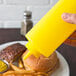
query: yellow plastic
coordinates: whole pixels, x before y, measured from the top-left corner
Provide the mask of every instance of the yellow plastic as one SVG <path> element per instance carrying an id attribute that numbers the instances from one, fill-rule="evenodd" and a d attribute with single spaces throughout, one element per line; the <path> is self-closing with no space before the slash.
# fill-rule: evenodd
<path id="1" fill-rule="evenodd" d="M 55 6 L 39 21 L 25 36 L 26 36 L 28 40 L 28 44 L 27 42 L 26 46 L 30 52 L 23 58 L 25 59 L 32 54 L 33 54 L 37 57 L 39 57 L 40 53 L 47 57 L 48 57 L 63 43 L 76 29 L 76 25 L 67 23 L 62 20 L 61 16 L 64 12 L 69 13 L 76 13 L 76 0 L 59 0 Z"/>

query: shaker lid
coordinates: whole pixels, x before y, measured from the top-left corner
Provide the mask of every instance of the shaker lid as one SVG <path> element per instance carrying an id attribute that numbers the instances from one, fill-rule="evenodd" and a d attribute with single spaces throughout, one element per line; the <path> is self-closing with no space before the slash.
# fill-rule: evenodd
<path id="1" fill-rule="evenodd" d="M 31 18 L 32 16 L 32 12 L 30 11 L 24 11 L 24 18 Z"/>

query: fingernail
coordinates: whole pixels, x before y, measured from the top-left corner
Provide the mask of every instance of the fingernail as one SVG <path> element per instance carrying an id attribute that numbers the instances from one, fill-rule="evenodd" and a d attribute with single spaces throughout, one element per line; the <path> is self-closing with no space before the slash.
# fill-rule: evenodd
<path id="1" fill-rule="evenodd" d="M 70 14 L 66 13 L 65 13 L 61 16 L 65 19 L 66 19 L 70 17 Z"/>

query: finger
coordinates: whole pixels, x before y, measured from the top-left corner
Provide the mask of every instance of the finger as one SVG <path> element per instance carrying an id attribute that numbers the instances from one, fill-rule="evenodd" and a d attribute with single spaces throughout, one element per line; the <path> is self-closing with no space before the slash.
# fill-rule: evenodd
<path id="1" fill-rule="evenodd" d="M 64 13 L 62 15 L 62 19 L 67 22 L 72 24 L 76 24 L 76 14 Z"/>

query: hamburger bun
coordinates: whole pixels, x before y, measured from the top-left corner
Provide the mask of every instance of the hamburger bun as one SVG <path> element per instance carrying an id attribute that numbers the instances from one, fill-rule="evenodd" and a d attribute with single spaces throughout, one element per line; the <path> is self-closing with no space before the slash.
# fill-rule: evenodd
<path id="1" fill-rule="evenodd" d="M 25 60 L 24 61 L 23 58 L 28 52 L 28 49 L 22 56 L 22 60 L 23 60 L 24 66 L 26 70 L 31 70 L 37 72 L 44 72 L 50 74 L 51 74 L 58 68 L 59 64 L 59 60 L 56 53 L 55 51 L 51 56 L 50 55 L 47 59 L 45 56 L 41 55 L 39 56 L 41 57 L 37 58 L 33 55 L 32 55 Z"/>

